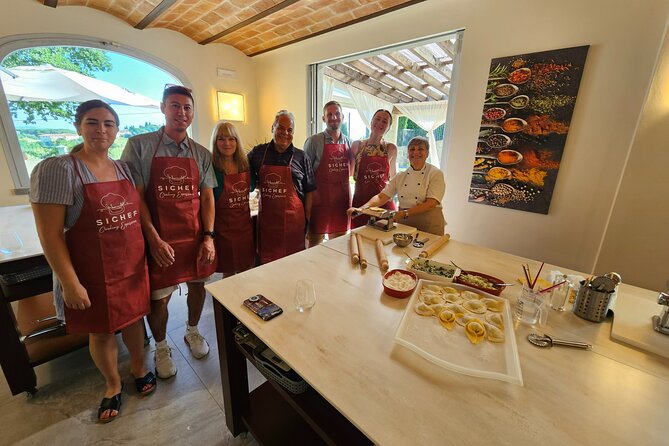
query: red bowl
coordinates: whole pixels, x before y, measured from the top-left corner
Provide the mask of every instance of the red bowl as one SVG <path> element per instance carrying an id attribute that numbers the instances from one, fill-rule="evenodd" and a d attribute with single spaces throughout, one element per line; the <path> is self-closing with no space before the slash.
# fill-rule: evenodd
<path id="1" fill-rule="evenodd" d="M 384 291 L 387 295 L 398 298 L 405 298 L 410 296 L 413 292 L 417 284 L 418 280 L 417 276 L 412 272 L 400 269 L 393 269 L 384 274 L 383 279 L 383 283 Z M 411 289 L 402 291 L 401 290 L 397 290 L 386 285 L 386 279 L 396 272 L 406 275 L 410 277 L 414 280 L 414 285 Z"/>
<path id="2" fill-rule="evenodd" d="M 462 271 L 459 275 L 455 277 L 455 282 L 459 284 L 465 285 L 478 290 L 497 296 L 499 296 L 505 288 L 505 286 L 495 286 L 494 289 L 485 288 L 471 283 L 464 280 L 461 277 L 462 274 L 467 274 L 472 275 L 479 276 L 495 284 L 501 284 L 506 282 L 498 278 L 483 273 L 472 271 Z"/>

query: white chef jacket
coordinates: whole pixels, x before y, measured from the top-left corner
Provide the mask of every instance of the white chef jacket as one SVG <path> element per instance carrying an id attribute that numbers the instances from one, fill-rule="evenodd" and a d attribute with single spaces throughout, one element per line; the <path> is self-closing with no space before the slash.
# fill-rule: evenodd
<path id="1" fill-rule="evenodd" d="M 382 192 L 385 195 L 392 198 L 397 193 L 400 209 L 408 209 L 417 205 L 425 202 L 427 198 L 434 198 L 439 204 L 439 208 L 445 192 L 445 183 L 444 176 L 441 170 L 426 162 L 422 170 L 415 170 L 410 166 L 405 170 L 397 174 L 391 179 Z"/>

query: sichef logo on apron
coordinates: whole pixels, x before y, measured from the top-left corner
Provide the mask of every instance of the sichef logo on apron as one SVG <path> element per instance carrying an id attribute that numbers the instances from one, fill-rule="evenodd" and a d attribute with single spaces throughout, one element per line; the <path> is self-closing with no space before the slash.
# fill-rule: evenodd
<path id="1" fill-rule="evenodd" d="M 229 208 L 238 208 L 245 207 L 248 201 L 249 189 L 249 184 L 245 181 L 241 180 L 231 185 L 232 193 L 228 198 Z"/>
<path id="2" fill-rule="evenodd" d="M 134 224 L 138 223 L 139 209 L 136 209 L 127 213 L 125 207 L 134 203 L 128 202 L 126 198 L 118 194 L 112 193 L 108 193 L 100 199 L 101 208 L 97 209 L 97 213 L 102 214 L 96 221 L 96 225 L 98 228 L 98 232 L 102 233 L 113 230 L 124 230 Z"/>
<path id="3" fill-rule="evenodd" d="M 328 170 L 331 172 L 348 172 L 348 158 L 345 152 L 345 147 L 342 145 L 337 145 L 338 147 L 330 154 L 330 158 L 328 164 Z"/>
<path id="4" fill-rule="evenodd" d="M 194 195 L 195 187 L 192 183 L 192 178 L 188 177 L 187 169 L 177 166 L 169 166 L 163 170 L 163 174 L 160 178 L 163 182 L 167 182 L 169 184 L 157 184 L 156 189 L 156 196 L 159 198 L 171 198 L 175 199 L 193 197 Z"/>
<path id="5" fill-rule="evenodd" d="M 367 169 L 363 177 L 363 181 L 366 183 L 378 182 L 378 181 L 382 180 L 385 170 L 381 164 L 374 162 L 368 164 Z"/>
<path id="6" fill-rule="evenodd" d="M 261 195 L 266 198 L 273 199 L 281 199 L 287 197 L 287 189 L 285 184 L 282 180 L 281 176 L 275 173 L 269 173 L 265 178 L 265 182 L 267 186 L 261 188 Z"/>

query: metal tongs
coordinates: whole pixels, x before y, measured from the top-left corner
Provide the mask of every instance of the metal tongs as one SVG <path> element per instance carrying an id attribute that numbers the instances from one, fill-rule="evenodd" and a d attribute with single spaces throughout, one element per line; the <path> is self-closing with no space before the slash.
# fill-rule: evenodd
<path id="1" fill-rule="evenodd" d="M 590 349 L 593 345 L 582 342 L 576 341 L 563 340 L 554 338 L 546 334 L 542 335 L 535 333 L 530 333 L 527 337 L 528 341 L 534 345 L 540 347 L 545 348 L 554 346 L 554 345 L 570 347 L 585 349 Z"/>

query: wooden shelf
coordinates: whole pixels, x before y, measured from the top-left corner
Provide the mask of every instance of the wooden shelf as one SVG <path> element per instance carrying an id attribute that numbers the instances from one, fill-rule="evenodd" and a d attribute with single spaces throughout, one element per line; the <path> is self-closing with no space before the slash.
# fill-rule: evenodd
<path id="1" fill-rule="evenodd" d="M 374 444 L 366 437 L 326 400 L 310 386 L 304 393 L 295 394 L 288 391 L 272 379 L 268 379 L 267 383 L 272 387 L 276 398 L 281 398 L 291 409 L 295 413 L 307 423 L 311 430 L 315 431 L 325 444 L 336 445 L 369 445 Z M 253 355 L 251 347 L 244 345 L 238 345 L 240 351 L 255 367 L 259 368 Z"/>
<path id="2" fill-rule="evenodd" d="M 302 445 L 323 445 L 327 444 L 286 401 L 282 396 L 278 394 L 274 386 L 266 382 L 249 394 L 249 404 L 248 411 L 242 415 L 242 419 L 248 430 L 260 444 L 265 446 Z"/>

